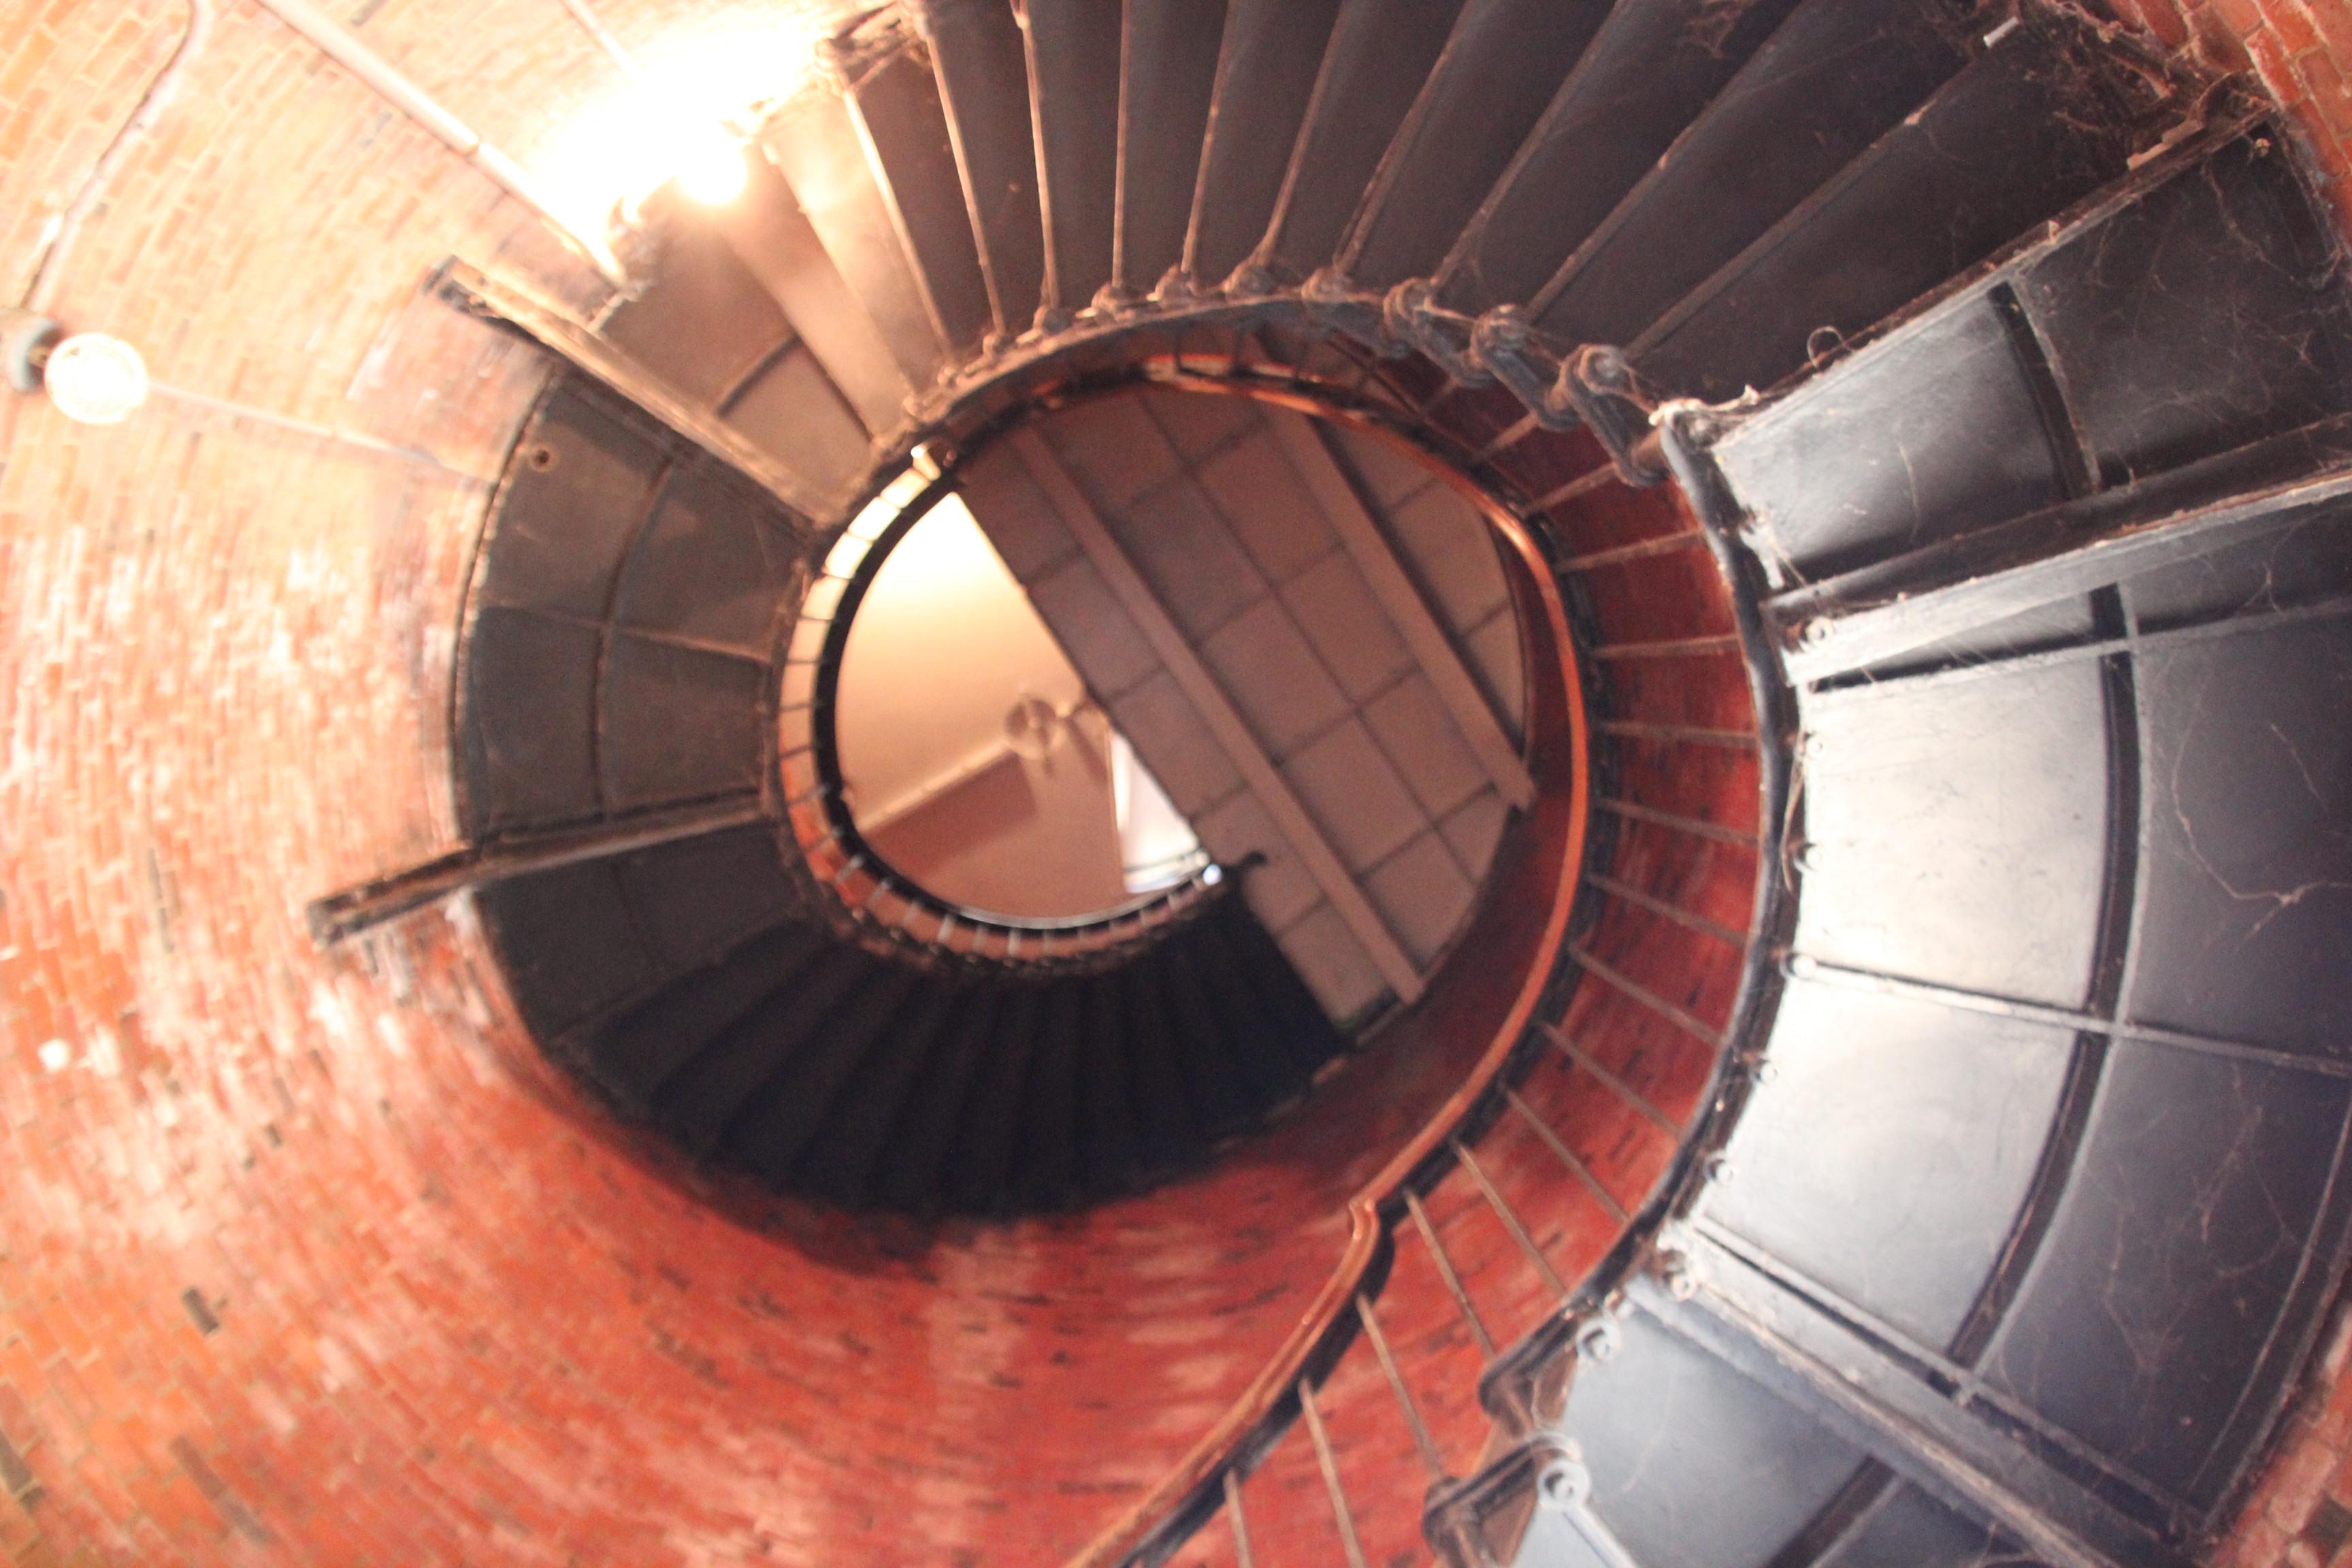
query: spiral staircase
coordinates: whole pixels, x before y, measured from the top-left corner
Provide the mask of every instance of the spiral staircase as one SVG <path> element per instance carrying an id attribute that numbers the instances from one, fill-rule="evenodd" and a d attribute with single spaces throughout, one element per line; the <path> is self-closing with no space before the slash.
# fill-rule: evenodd
<path id="1" fill-rule="evenodd" d="M 1737 1567 L 2189 1563 L 2227 1522 L 2312 1353 L 2352 1244 L 2343 1154 L 2352 1119 L 2352 332 L 2338 247 L 2287 131 L 2242 82 L 2203 77 L 2056 0 L 932 0 L 842 17 L 820 79 L 771 108 L 739 199 L 711 209 L 665 193 L 637 237 L 638 288 L 591 317 L 457 260 L 432 289 L 547 348 L 556 368 L 499 486 L 472 585 L 456 700 L 465 864 L 321 901 L 327 936 L 465 882 L 541 1044 L 646 1137 L 699 1161 L 718 1203 L 773 1192 L 914 1225 L 1126 1203 L 1175 1209 L 1239 1151 L 1344 1168 L 1329 1273 L 1257 1375 L 1143 1494 L 1026 1526 L 1005 1560 Z M 890 549 L 945 495 L 965 494 L 1001 543 L 1055 506 L 1179 691 L 1183 724 L 1131 738 L 1171 777 L 1188 726 L 1217 740 L 1270 830 L 1178 887 L 1081 920 L 1023 922 L 939 900 L 872 850 L 843 801 L 831 718 L 847 625 Z M 1518 689 L 1493 703 L 1523 777 L 1433 939 L 1414 943 L 1343 841 L 1351 795 L 1309 800 L 1258 713 L 1280 670 L 1213 668 L 1175 591 L 1122 552 L 1105 409 L 1145 398 L 1304 418 L 1435 612 L 1433 659 L 1475 656 L 1379 500 L 1381 463 L 1440 482 L 1482 526 L 1447 548 L 1507 584 Z M 1024 574 L 1066 644 L 1087 629 Z M 1309 880 L 1320 926 L 1276 889 Z"/>

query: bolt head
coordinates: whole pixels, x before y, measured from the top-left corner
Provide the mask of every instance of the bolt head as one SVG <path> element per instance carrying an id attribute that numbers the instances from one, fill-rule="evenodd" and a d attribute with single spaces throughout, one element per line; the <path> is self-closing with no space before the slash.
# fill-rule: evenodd
<path id="1" fill-rule="evenodd" d="M 1555 1511 L 1565 1512 L 1580 1508 L 1589 1500 L 1591 1490 L 1591 1478 L 1585 1467 L 1563 1456 L 1551 1458 L 1538 1477 L 1537 1490 L 1541 1505 Z"/>

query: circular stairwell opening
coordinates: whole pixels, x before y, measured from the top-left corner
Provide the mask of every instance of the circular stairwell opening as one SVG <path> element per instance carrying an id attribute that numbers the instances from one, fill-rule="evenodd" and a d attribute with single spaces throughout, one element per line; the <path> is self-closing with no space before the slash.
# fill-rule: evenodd
<path id="1" fill-rule="evenodd" d="M 1210 869 L 1200 839 L 1111 719 L 960 496 L 946 495 L 914 522 L 874 571 L 849 625 L 835 680 L 834 738 L 844 807 L 866 843 L 918 888 L 982 920 L 1041 925 L 1097 920 Z"/>
<path id="2" fill-rule="evenodd" d="M 917 1216 L 1063 1212 L 1211 1172 L 1234 1144 L 1290 1125 L 1342 1186 L 1358 1180 L 1491 1051 L 1517 1048 L 1528 1011 L 1554 992 L 1588 809 L 1584 679 L 1539 528 L 1493 498 L 1461 437 L 1416 416 L 1418 361 L 1370 363 L 1264 323 L 1248 339 L 1284 355 L 1260 368 L 1190 353 L 1172 362 L 1159 333 L 1108 334 L 1087 353 L 1013 367 L 941 409 L 839 526 L 823 530 L 578 377 L 556 382 L 521 434 L 480 554 L 459 683 L 460 801 L 486 834 L 625 833 L 627 847 L 486 889 L 482 918 L 523 1016 L 552 1058 L 702 1169 L 781 1194 Z M 1187 835 L 1169 885 L 1104 884 L 1056 907 L 895 864 L 887 808 L 858 729 L 864 665 L 894 592 L 923 634 L 867 674 L 935 688 L 971 630 L 977 572 L 1056 654 L 970 707 L 967 739 L 1031 764 L 1092 772 L 1129 746 Z M 955 733 L 901 733 L 952 763 Z"/>
<path id="3" fill-rule="evenodd" d="M 1261 399 L 1141 383 L 1041 410 L 935 481 L 909 469 L 845 530 L 811 597 L 827 627 L 811 740 L 829 765 L 835 816 L 908 894 L 963 920 L 1052 932 L 1114 921 L 1140 905 L 1239 875 L 1244 898 L 1337 1026 L 1359 1028 L 1434 972 L 1469 921 L 1511 815 L 1533 799 L 1525 756 L 1527 654 L 1504 559 L 1485 516 L 1433 460 L 1395 438 Z"/>

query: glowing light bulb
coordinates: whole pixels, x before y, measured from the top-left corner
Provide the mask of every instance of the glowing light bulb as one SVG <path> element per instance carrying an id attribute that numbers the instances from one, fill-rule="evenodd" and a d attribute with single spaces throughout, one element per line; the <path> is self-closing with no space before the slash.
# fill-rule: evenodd
<path id="1" fill-rule="evenodd" d="M 747 170 L 744 147 L 730 140 L 717 137 L 706 144 L 691 147 L 677 176 L 681 188 L 695 200 L 709 205 L 723 205 L 740 193 L 747 181 Z"/>
<path id="2" fill-rule="evenodd" d="M 87 332 L 69 337 L 51 351 L 44 370 L 44 386 L 52 404 L 69 418 L 86 424 L 103 425 L 120 423 L 145 401 L 149 388 L 148 374 L 141 356 L 130 343 L 103 333 Z"/>
<path id="3" fill-rule="evenodd" d="M 688 199 L 718 205 L 734 197 L 747 182 L 751 153 L 740 130 L 759 124 L 765 106 L 781 101 L 800 89 L 815 68 L 815 45 L 822 30 L 810 21 L 763 17 L 742 25 L 674 27 L 634 48 L 637 70 L 614 77 L 561 113 L 525 160 L 556 209 L 586 232 L 602 233 L 612 219 L 632 224 L 642 203 L 672 180 Z"/>

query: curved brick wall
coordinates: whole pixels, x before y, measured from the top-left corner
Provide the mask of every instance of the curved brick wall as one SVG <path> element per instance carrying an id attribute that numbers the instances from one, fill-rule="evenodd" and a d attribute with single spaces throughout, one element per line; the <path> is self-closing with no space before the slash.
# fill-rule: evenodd
<path id="1" fill-rule="evenodd" d="M 1050 1560 L 1072 1548 L 1196 1436 L 1280 1336 L 1338 1250 L 1339 1197 L 1444 1084 L 1458 1050 L 1398 1074 L 1353 1073 L 1290 1129 L 1198 1181 L 1090 1215 L 999 1230 L 875 1231 L 798 1209 L 718 1207 L 602 1125 L 531 1050 L 461 909 L 322 956 L 301 928 L 305 900 L 449 847 L 447 660 L 483 491 L 538 382 L 532 356 L 415 297 L 424 268 L 455 251 L 595 300 L 593 281 L 509 202 L 245 0 L 226 0 L 173 107 L 124 165 L 63 268 L 53 312 L 129 337 L 172 387 L 430 453 L 426 462 L 167 395 L 117 429 L 70 426 L 37 400 L 0 406 L 0 1548 L 20 1563 L 617 1563 Z M 22 294 L 47 218 L 70 198 L 184 26 L 176 3 L 0 7 L 0 292 Z M 521 149 L 612 70 L 552 5 L 341 4 L 374 46 L 496 142 Z M 2346 110 L 2326 39 L 2352 40 L 2352 15 L 2332 0 L 2238 0 L 2191 18 L 2289 60 L 2315 129 Z M 1485 1429 L 1468 1389 L 1475 1358 L 1430 1285 L 1400 1277 L 1391 1331 L 1408 1362 L 1452 1381 L 1429 1411 L 1447 1452 L 1465 1466 Z M 1706 1058 L 1657 1018 L 1612 1008 L 1587 988 L 1571 1016 L 1587 1045 L 1679 1115 L 1700 1093 Z M 1664 1161 L 1655 1130 L 1549 1066 L 1527 1090 L 1630 1203 Z M 1328 1394 L 1344 1472 L 1357 1495 L 1417 1496 L 1420 1475 L 1360 1355 Z M 1524 1329 L 1543 1306 L 1526 1266 L 1457 1182 L 1435 1212 L 1499 1336 Z M 1494 1154 L 1507 1186 L 1555 1194 L 1530 1215 L 1565 1272 L 1590 1265 L 1612 1238 L 1604 1216 L 1507 1130 Z M 1728 956 L 1696 971 L 1673 933 L 1622 925 L 1594 933 L 1597 950 L 1713 1020 L 1730 1001 Z M 1755 867 L 1685 859 L 1631 833 L 1618 868 L 1739 924 Z M 1752 722 L 1732 670 L 1626 673 L 1616 703 L 1702 725 Z M 1707 578 L 1667 581 L 1687 619 L 1653 622 L 1657 594 L 1596 585 L 1592 614 L 1627 637 L 1720 628 Z M 1674 525 L 1655 493 L 1560 520 L 1584 550 Z M 1753 818 L 1752 777 L 1648 779 L 1693 814 Z M 2310 1487 L 2265 1500 L 2241 1560 L 2263 1564 L 2314 1520 Z M 1320 1479 L 1294 1439 L 1261 1480 L 1312 1515 Z M 671 7 L 601 4 L 625 39 L 650 39 Z M 1466 396 L 1446 416 L 1475 434 L 1508 416 Z M 793 13 L 749 3 L 696 17 Z"/>

